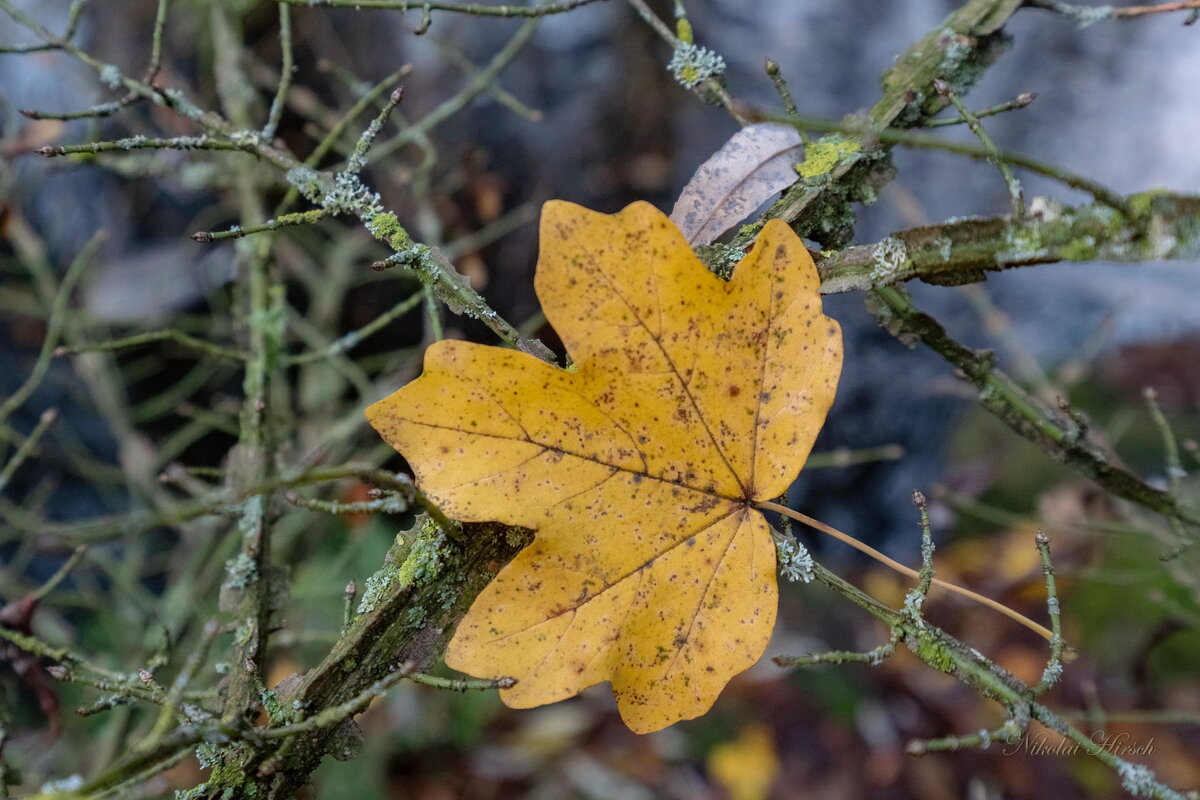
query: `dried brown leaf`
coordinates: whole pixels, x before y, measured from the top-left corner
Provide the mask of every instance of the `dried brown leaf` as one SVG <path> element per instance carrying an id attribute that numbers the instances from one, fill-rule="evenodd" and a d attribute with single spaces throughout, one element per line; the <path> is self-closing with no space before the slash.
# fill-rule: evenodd
<path id="1" fill-rule="evenodd" d="M 692 247 L 711 243 L 722 233 L 750 215 L 761 203 L 798 180 L 793 164 L 801 160 L 803 147 L 797 129 L 780 123 L 759 123 L 742 128 L 699 168 L 682 192 L 670 215 Z"/>

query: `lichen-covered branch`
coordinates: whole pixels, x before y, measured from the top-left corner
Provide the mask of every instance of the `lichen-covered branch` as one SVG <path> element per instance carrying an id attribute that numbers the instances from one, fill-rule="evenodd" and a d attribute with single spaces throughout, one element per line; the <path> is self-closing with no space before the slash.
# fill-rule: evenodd
<path id="1" fill-rule="evenodd" d="M 1026 391 L 996 366 L 993 353 L 969 349 L 951 338 L 936 320 L 918 310 L 904 291 L 897 287 L 881 287 L 868 294 L 868 305 L 885 329 L 905 342 L 925 344 L 960 370 L 963 377 L 978 387 L 980 403 L 1012 429 L 1079 473 L 1093 480 L 1112 494 L 1174 519 L 1200 525 L 1200 512 L 1183 506 L 1170 492 L 1155 488 L 1114 463 L 1089 437 L 1077 418 L 1053 409 Z"/>
<path id="2" fill-rule="evenodd" d="M 914 279 L 938 285 L 956 285 L 983 280 L 986 272 L 1064 261 L 1132 264 L 1160 260 L 1188 260 L 1200 258 L 1200 198 L 1157 191 L 1130 196 L 1129 203 L 1141 213 L 1132 221 L 1106 205 L 1094 204 L 1071 208 L 1048 201 L 1035 201 L 1031 214 L 1021 220 L 1004 217 L 959 220 L 898 232 L 877 243 L 846 248 L 818 260 L 823 293 L 830 294 L 897 284 Z"/>
<path id="3" fill-rule="evenodd" d="M 193 105 L 177 91 L 161 89 L 117 72 L 115 80 L 137 96 L 157 102 L 204 128 L 208 135 L 158 140 L 136 136 L 114 143 L 50 148 L 42 155 L 53 156 L 63 152 L 86 151 L 97 148 L 94 152 L 153 147 L 187 149 L 225 149 L 249 152 L 273 164 L 289 176 L 290 182 L 307 198 L 333 213 L 354 213 L 364 220 L 373 236 L 406 258 L 404 263 L 435 286 L 438 296 L 455 313 L 478 319 L 508 344 L 547 360 L 554 360 L 553 353 L 537 340 L 521 336 L 515 327 L 488 305 L 439 251 L 413 241 L 394 214 L 367 202 L 375 194 L 360 183 L 345 187 L 345 193 L 333 197 L 334 203 L 322 202 L 336 187 L 331 176 L 314 171 L 287 152 L 266 141 L 259 131 L 233 124 L 220 115 Z M 54 34 L 7 0 L 0 0 L 0 9 L 53 45 L 105 75 L 117 69 L 91 56 L 86 50 Z M 469 83 L 467 98 L 478 96 L 532 34 L 532 24 L 522 28 L 487 69 Z M 244 221 L 249 228 L 267 224 L 265 220 Z M 463 102 L 447 113 L 462 108 Z"/>
<path id="4" fill-rule="evenodd" d="M 230 453 L 227 483 L 235 491 L 275 476 L 277 437 L 270 423 L 281 416 L 271 403 L 271 384 L 278 380 L 279 356 L 283 343 L 282 285 L 272 262 L 268 236 L 245 241 L 238 249 L 236 291 L 239 298 L 240 326 L 246 355 L 242 386 L 244 395 L 239 418 L 239 441 Z M 242 542 L 239 554 L 228 564 L 226 580 L 222 587 L 222 610 L 228 611 L 236 622 L 234 656 L 225 690 L 222 721 L 234 725 L 253 716 L 266 680 L 267 649 L 273 615 L 282 605 L 286 590 L 272 561 L 273 526 L 277 515 L 264 495 L 248 497 L 237 510 L 237 529 Z M 237 66 L 240 62 L 229 13 L 213 6 L 211 14 L 215 48 L 221 100 L 233 122 L 244 129 L 249 128 L 253 112 L 246 77 Z M 238 181 L 239 216 L 251 227 L 262 223 L 264 215 L 263 200 L 251 175 L 242 172 Z"/>
<path id="5" fill-rule="evenodd" d="M 1121 20 L 1132 19 L 1153 14 L 1200 10 L 1200 0 L 1178 0 L 1145 5 L 1114 6 L 1110 5 L 1088 6 L 1072 4 L 1058 0 L 1024 0 L 1027 6 L 1051 11 L 1073 21 L 1080 27 L 1087 27 L 1103 20 Z"/>
<path id="6" fill-rule="evenodd" d="M 287 680 L 275 690 L 277 706 L 286 710 L 289 723 L 300 722 L 309 715 L 351 700 L 398 669 L 421 670 L 437 661 L 455 626 L 477 594 L 515 553 L 528 542 L 527 532 L 505 526 L 441 524 L 426 515 L 411 532 L 399 535 L 382 568 L 367 581 L 357 611 L 346 630 L 321 663 L 303 675 Z M 345 758 L 356 750 L 357 728 L 349 721 L 337 727 L 315 727 L 287 740 L 286 750 L 274 751 L 249 742 L 235 742 L 222 752 L 206 786 L 207 796 L 250 797 L 290 797 L 326 754 Z"/>
<path id="7" fill-rule="evenodd" d="M 904 51 L 882 77 L 883 95 L 867 114 L 867 127 L 904 129 L 916 126 L 940 111 L 947 103 L 934 89 L 934 80 L 943 79 L 957 95 L 964 95 L 1008 46 L 1002 27 L 1021 5 L 1021 0 L 971 0 L 948 16 L 938 28 Z M 790 223 L 802 235 L 816 239 L 828 247 L 841 247 L 850 240 L 854 216 L 851 206 L 855 202 L 872 200 L 880 187 L 891 179 L 892 171 L 888 155 L 893 144 L 886 141 L 852 137 L 837 133 L 823 137 L 806 148 L 806 160 L 799 168 L 802 178 L 778 200 L 763 219 L 778 218 Z M 742 250 L 757 234 L 755 227 L 743 231 L 731 244 Z"/>
<path id="8" fill-rule="evenodd" d="M 951 675 L 983 696 L 1001 704 L 1012 714 L 1035 720 L 1072 741 L 1084 752 L 1114 770 L 1121 779 L 1123 787 L 1132 794 L 1159 800 L 1184 800 L 1184 795 L 1159 781 L 1154 773 L 1146 767 L 1128 762 L 1116 756 L 1087 734 L 1071 725 L 1053 710 L 1035 701 L 1035 691 L 976 650 L 921 618 L 914 618 L 902 612 L 893 610 L 818 564 L 814 571 L 817 579 L 888 626 L 895 637 L 928 666 Z M 1002 730 L 1023 731 L 1022 722 L 1017 720 L 1013 726 L 1004 726 Z M 963 745 L 981 746 L 985 743 L 975 734 L 973 739 Z M 926 751 L 914 749 L 914 754 Z"/>
<path id="9" fill-rule="evenodd" d="M 601 0 L 572 0 L 532 5 L 492 5 L 414 0 L 279 0 L 290 5 L 336 7 L 348 7 L 357 9 L 441 11 L 461 13 L 466 15 L 517 18 L 534 18 L 567 12 Z"/>

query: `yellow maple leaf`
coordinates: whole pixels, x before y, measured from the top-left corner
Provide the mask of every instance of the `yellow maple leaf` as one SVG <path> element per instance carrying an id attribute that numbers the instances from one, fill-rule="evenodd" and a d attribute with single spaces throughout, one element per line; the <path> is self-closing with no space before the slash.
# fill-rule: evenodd
<path id="1" fill-rule="evenodd" d="M 423 376 L 367 410 L 369 422 L 411 463 L 421 489 L 451 517 L 465 521 L 495 521 L 535 529 L 535 537 L 477 598 L 444 655 L 448 666 L 478 677 L 518 679 L 500 695 L 511 707 L 524 708 L 565 699 L 598 682 L 611 681 L 623 721 L 635 732 L 647 732 L 706 713 L 730 678 L 758 661 L 772 632 L 777 607 L 776 554 L 768 524 L 753 504 L 779 496 L 800 471 L 832 402 L 841 365 L 841 329 L 822 313 L 816 268 L 799 238 L 783 222 L 770 221 L 727 283 L 704 268 L 671 220 L 647 203 L 635 203 L 616 215 L 601 214 L 555 200 L 543 209 L 535 286 L 544 310 L 578 368 L 566 371 L 524 353 L 458 341 L 439 341 L 426 352 Z"/>

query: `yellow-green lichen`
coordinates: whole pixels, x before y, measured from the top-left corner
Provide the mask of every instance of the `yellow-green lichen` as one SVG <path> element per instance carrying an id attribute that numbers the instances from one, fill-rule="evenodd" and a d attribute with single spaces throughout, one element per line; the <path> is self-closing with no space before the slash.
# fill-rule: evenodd
<path id="1" fill-rule="evenodd" d="M 397 572 L 397 579 L 402 586 L 417 586 L 437 577 L 441 570 L 444 559 L 450 555 L 449 544 L 444 533 L 435 521 L 428 517 L 422 517 L 414 531 L 409 534 L 411 538 L 411 546 L 407 556 Z"/>
<path id="2" fill-rule="evenodd" d="M 391 559 L 391 553 L 389 558 L 380 569 L 366 579 L 364 590 L 355 614 L 372 613 L 380 602 L 384 600 L 398 582 L 398 567 Z M 401 535 L 398 535 L 396 544 L 393 549 L 402 543 Z"/>
<path id="3" fill-rule="evenodd" d="M 685 43 L 694 44 L 694 33 L 688 18 L 682 17 L 676 21 L 676 35 L 678 39 Z"/>
<path id="4" fill-rule="evenodd" d="M 1146 216 L 1150 214 L 1153 208 L 1154 201 L 1159 197 L 1172 195 L 1171 190 L 1160 188 L 1137 193 L 1129 196 L 1128 201 L 1129 207 L 1133 212 L 1139 216 Z"/>
<path id="5" fill-rule="evenodd" d="M 924 636 L 909 638 L 907 642 L 909 649 L 928 665 L 940 671 L 947 673 L 952 673 L 954 669 L 954 659 L 946 646 L 941 643 Z"/>
<path id="6" fill-rule="evenodd" d="M 368 230 L 375 238 L 388 244 L 395 249 L 399 250 L 407 247 L 411 240 L 408 234 L 392 212 L 381 212 L 372 216 L 366 223 Z"/>
<path id="7" fill-rule="evenodd" d="M 805 148 L 805 160 L 794 167 L 800 176 L 806 179 L 810 179 L 827 174 L 835 168 L 837 164 L 849 156 L 861 150 L 861 145 L 857 142 L 845 139 L 839 136 L 830 136 L 810 144 Z"/>
<path id="8" fill-rule="evenodd" d="M 696 254 L 705 265 L 715 274 L 725 280 L 729 280 L 736 266 L 746 254 L 736 247 L 718 242 L 713 244 L 703 245 L 696 248 Z"/>
<path id="9" fill-rule="evenodd" d="M 1060 249 L 1060 254 L 1063 259 L 1078 262 L 1086 262 L 1095 260 L 1098 254 L 1095 238 L 1089 235 L 1085 235 L 1072 240 Z"/>
<path id="10" fill-rule="evenodd" d="M 283 724 L 291 721 L 291 714 L 283 705 L 280 701 L 276 692 L 269 689 L 262 689 L 260 693 L 260 699 L 267 714 L 270 724 L 275 725 Z"/>
<path id="11" fill-rule="evenodd" d="M 998 265 L 1026 262 L 1042 255 L 1045 247 L 1045 240 L 1042 229 L 1036 225 L 1018 225 L 1005 231 L 1004 237 L 1006 246 L 1004 250 L 997 252 L 995 259 Z"/>

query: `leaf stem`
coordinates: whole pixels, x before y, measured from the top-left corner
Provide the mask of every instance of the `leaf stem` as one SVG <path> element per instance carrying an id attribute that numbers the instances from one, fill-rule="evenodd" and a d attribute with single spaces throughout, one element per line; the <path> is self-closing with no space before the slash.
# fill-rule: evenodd
<path id="1" fill-rule="evenodd" d="M 892 559 L 848 534 L 811 517 L 771 501 L 758 501 L 753 504 L 759 509 L 772 511 L 789 517 L 838 540 L 858 550 L 898 572 L 915 579 L 922 578 L 918 572 Z M 1048 629 L 1003 604 L 970 590 L 942 580 L 935 577 L 931 579 L 932 584 L 951 592 L 961 595 L 1001 613 L 1033 631 L 1049 641 L 1053 641 L 1054 634 Z"/>

